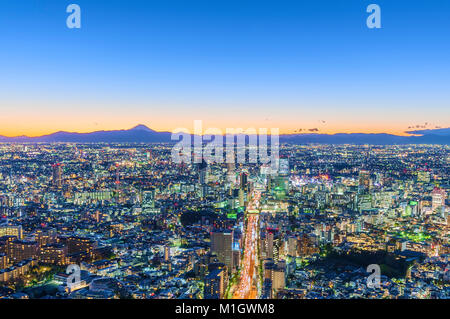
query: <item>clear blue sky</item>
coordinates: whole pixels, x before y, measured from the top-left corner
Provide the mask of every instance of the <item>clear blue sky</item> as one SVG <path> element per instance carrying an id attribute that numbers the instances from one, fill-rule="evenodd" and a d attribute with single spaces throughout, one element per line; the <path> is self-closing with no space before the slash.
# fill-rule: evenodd
<path id="1" fill-rule="evenodd" d="M 192 125 L 193 119 L 203 119 L 206 126 L 233 127 L 280 127 L 285 133 L 300 128 L 318 127 L 321 132 L 354 131 L 377 131 L 400 132 L 412 125 L 428 123 L 429 128 L 450 126 L 450 1 L 360 0 L 307 1 L 185 0 L 104 0 L 0 0 L 0 135 L 28 134 L 33 135 L 60 130 L 90 131 L 96 129 L 126 128 L 141 122 L 161 131 Z M 380 4 L 382 12 L 382 29 L 376 30 L 366 28 L 366 6 L 372 3 Z M 71 2 L 80 5 L 82 12 L 82 29 L 75 30 L 66 28 L 66 8 Z"/>

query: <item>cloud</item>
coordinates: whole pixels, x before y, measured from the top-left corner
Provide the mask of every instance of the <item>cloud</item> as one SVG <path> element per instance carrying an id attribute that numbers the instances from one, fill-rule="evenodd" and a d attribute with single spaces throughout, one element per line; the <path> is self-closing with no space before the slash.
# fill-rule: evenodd
<path id="1" fill-rule="evenodd" d="M 417 124 L 409 126 L 408 125 L 408 129 L 421 129 L 432 128 L 433 126 L 433 124 L 428 122 L 423 123 L 425 124 Z M 437 128 L 436 126 L 435 128 Z"/>
<path id="2" fill-rule="evenodd" d="M 445 128 L 437 127 L 433 129 L 428 129 L 414 130 L 406 131 L 406 133 L 410 134 L 429 135 L 449 136 L 450 136 L 450 128 Z"/>
<path id="3" fill-rule="evenodd" d="M 320 130 L 317 128 L 313 128 L 308 130 L 311 132 L 317 132 Z"/>

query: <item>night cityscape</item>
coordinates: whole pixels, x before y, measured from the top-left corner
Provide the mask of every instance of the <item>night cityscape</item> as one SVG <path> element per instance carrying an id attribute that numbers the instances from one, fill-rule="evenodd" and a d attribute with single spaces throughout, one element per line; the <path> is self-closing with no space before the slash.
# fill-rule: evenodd
<path id="1" fill-rule="evenodd" d="M 111 315 L 189 318 L 237 318 L 245 316 L 281 319 L 314 314 L 337 316 L 393 315 L 392 307 L 419 314 L 419 307 L 446 316 L 436 306 L 449 306 L 450 294 L 450 0 L 32 0 L 5 0 L 0 2 L 0 314 L 24 317 L 73 315 L 85 319 L 99 309 L 101 318 Z"/>
<path id="2" fill-rule="evenodd" d="M 0 297 L 5 298 L 129 298 L 146 299 L 307 298 L 450 298 L 450 290 L 448 257 L 450 253 L 448 203 L 450 150 L 448 146 L 414 145 L 395 146 L 343 145 L 280 145 L 279 171 L 272 173 L 266 164 L 173 164 L 170 154 L 173 144 L 57 144 L 3 144 L 0 148 Z M 367 288 L 368 264 L 380 264 L 381 274 L 379 287 Z M 80 279 L 72 283 L 66 270 L 69 265 L 80 265 Z"/>

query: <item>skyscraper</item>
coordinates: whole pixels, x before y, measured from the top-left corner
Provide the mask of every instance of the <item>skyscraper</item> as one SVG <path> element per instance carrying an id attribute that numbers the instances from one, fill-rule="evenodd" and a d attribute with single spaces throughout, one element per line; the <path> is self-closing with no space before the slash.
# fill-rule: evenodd
<path id="1" fill-rule="evenodd" d="M 165 247 L 164 245 L 164 261 L 167 262 L 170 260 L 170 247 L 166 245 Z"/>
<path id="2" fill-rule="evenodd" d="M 208 185 L 207 187 L 208 178 L 207 173 L 208 175 L 208 165 L 206 161 L 204 160 L 202 160 L 202 162 L 198 164 L 198 174 L 201 193 L 201 197 L 204 198 L 207 196 L 208 192 Z"/>
<path id="3" fill-rule="evenodd" d="M 432 194 L 432 210 L 435 211 L 440 208 L 444 206 L 445 206 L 446 194 L 445 190 L 436 187 L 436 188 L 433 189 Z"/>
<path id="4" fill-rule="evenodd" d="M 223 269 L 218 268 L 213 270 L 205 277 L 204 294 L 204 299 L 221 299 L 224 297 L 226 289 L 226 268 L 221 268 Z"/>
<path id="5" fill-rule="evenodd" d="M 279 174 L 282 176 L 288 176 L 290 172 L 289 163 L 289 159 L 287 158 L 280 158 L 279 161 Z"/>
<path id="6" fill-rule="evenodd" d="M 244 172 L 243 171 L 240 175 L 240 188 L 244 190 L 248 189 L 247 188 L 248 182 L 248 173 Z"/>
<path id="7" fill-rule="evenodd" d="M 52 165 L 52 184 L 57 187 L 61 187 L 62 185 L 62 164 L 60 163 L 56 163 Z"/>
<path id="8" fill-rule="evenodd" d="M 233 256 L 232 252 L 233 242 L 233 231 L 227 230 L 218 230 L 211 232 L 211 236 L 210 247 L 211 253 L 215 253 L 217 255 L 219 262 L 224 263 L 227 267 L 228 271 L 231 271 L 233 268 Z"/>
<path id="9" fill-rule="evenodd" d="M 358 184 L 358 189 L 360 193 L 365 194 L 363 193 L 367 193 L 370 191 L 371 181 L 370 176 L 370 172 L 366 170 L 361 170 L 359 171 Z"/>
<path id="10" fill-rule="evenodd" d="M 199 184 L 203 185 L 207 183 L 207 170 L 208 166 L 206 162 L 203 160 L 202 162 L 198 164 Z"/>
<path id="11" fill-rule="evenodd" d="M 234 184 L 236 182 L 235 169 L 235 164 L 233 163 L 227 163 L 227 180 L 230 184 Z"/>

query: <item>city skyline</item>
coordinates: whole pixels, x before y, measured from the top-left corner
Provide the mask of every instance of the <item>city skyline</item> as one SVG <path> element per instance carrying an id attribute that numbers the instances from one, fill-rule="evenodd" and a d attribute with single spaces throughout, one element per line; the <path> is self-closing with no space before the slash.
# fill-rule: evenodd
<path id="1" fill-rule="evenodd" d="M 50 300 L 45 312 L 59 314 L 55 307 L 78 305 L 83 317 L 98 300 L 115 300 L 108 309 L 141 306 L 168 316 L 235 317 L 288 317 L 309 303 L 315 311 L 328 307 L 333 312 L 348 312 L 347 302 L 370 300 L 450 300 L 450 0 L 441 0 L 91 0 L 9 0 L 0 7 L 0 304 L 12 305 L 14 315 L 19 308 L 40 309 L 37 301 L 30 307 L 18 307 L 16 300 Z"/>
<path id="2" fill-rule="evenodd" d="M 435 1 L 433 5 L 419 1 L 376 1 L 381 8 L 382 29 L 368 29 L 366 25 L 368 1 L 346 1 L 345 6 L 332 0 L 318 3 L 285 1 L 276 5 L 267 1 L 172 2 L 135 0 L 125 3 L 106 1 L 80 1 L 82 29 L 68 29 L 66 25 L 66 4 L 48 1 L 10 2 L 3 5 L 0 15 L 1 41 L 5 50 L 0 50 L 0 82 L 1 136 L 36 136 L 61 131 L 87 132 L 127 128 L 142 122 L 156 131 L 171 131 L 180 127 L 189 127 L 194 119 L 202 119 L 208 127 L 277 127 L 282 134 L 291 134 L 300 129 L 306 130 L 317 129 L 319 133 L 386 133 L 402 135 L 412 127 L 424 126 L 428 129 L 450 127 L 449 91 L 447 87 L 450 82 L 450 44 L 445 39 L 450 26 L 447 15 L 449 2 Z"/>
<path id="3" fill-rule="evenodd" d="M 180 299 L 194 299 L 203 304 L 212 299 L 222 299 L 225 304 L 232 299 L 259 299 L 262 304 L 271 299 L 448 299 L 450 295 L 449 241 L 448 232 L 450 223 L 448 195 L 450 190 L 447 161 L 450 149 L 448 145 L 310 145 L 280 144 L 279 165 L 273 170 L 269 164 L 255 163 L 175 162 L 171 145 L 156 143 L 126 143 L 0 143 L 0 299 L 52 299 L 57 301 L 80 299 L 148 299 L 159 305 L 162 299 L 172 299 L 176 306 Z"/>

